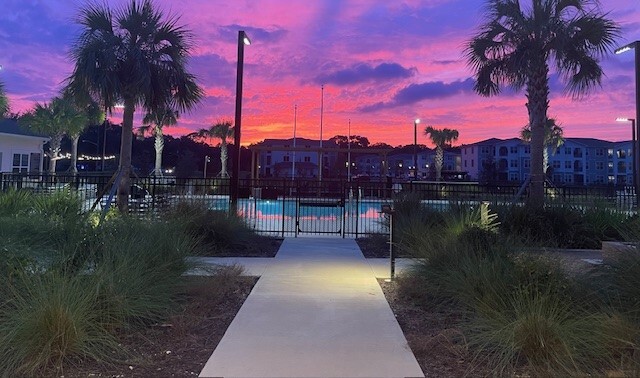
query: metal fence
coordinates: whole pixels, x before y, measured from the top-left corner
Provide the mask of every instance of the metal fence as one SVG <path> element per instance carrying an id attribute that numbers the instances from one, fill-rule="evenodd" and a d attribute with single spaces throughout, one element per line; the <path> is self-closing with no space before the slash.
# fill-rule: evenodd
<path id="1" fill-rule="evenodd" d="M 380 208 L 406 195 L 416 196 L 426 206 L 445 211 L 453 204 L 488 202 L 495 205 L 523 204 L 529 192 L 516 185 L 480 185 L 476 183 L 444 182 L 353 182 L 330 180 L 302 180 L 262 179 L 257 180 L 240 180 L 237 212 L 251 228 L 261 233 L 282 236 L 295 236 L 307 234 L 322 234 L 346 237 L 388 232 L 388 223 Z M 181 202 L 193 202 L 208 209 L 228 212 L 230 208 L 229 189 L 229 179 L 214 178 L 132 177 L 131 193 L 129 203 L 130 211 L 141 214 L 153 214 L 157 215 Z M 0 178 L 0 190 L 16 189 L 47 193 L 63 189 L 75 191 L 82 200 L 84 210 L 101 210 L 107 205 L 113 184 L 110 176 L 58 174 L 54 175 L 1 173 Z M 547 188 L 547 203 L 551 205 L 571 206 L 584 208 L 597 206 L 630 212 L 635 212 L 636 196 L 632 187 L 571 187 Z"/>

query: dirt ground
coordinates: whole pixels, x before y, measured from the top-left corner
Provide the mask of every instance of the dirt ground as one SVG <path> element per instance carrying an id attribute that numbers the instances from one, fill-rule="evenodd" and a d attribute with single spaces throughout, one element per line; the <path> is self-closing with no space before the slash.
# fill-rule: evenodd
<path id="1" fill-rule="evenodd" d="M 257 277 L 223 276 L 217 277 L 186 277 L 186 293 L 181 299 L 181 304 L 174 314 L 161 324 L 155 324 L 149 327 L 121 332 L 120 337 L 122 348 L 130 357 L 117 363 L 106 364 L 88 360 L 75 362 L 74 366 L 69 366 L 62 372 L 51 372 L 50 377 L 197 377 L 256 282 Z"/>

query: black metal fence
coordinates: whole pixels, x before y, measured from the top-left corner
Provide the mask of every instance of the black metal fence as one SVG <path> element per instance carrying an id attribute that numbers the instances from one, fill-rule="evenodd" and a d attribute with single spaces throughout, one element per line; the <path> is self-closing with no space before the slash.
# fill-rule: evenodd
<path id="1" fill-rule="evenodd" d="M 476 183 L 444 182 L 352 182 L 329 180 L 300 180 L 262 179 L 240 181 L 237 211 L 250 227 L 261 233 L 283 236 L 295 236 L 307 234 L 325 234 L 346 237 L 389 232 L 385 216 L 380 211 L 382 207 L 407 194 L 418 197 L 424 205 L 444 211 L 455 203 L 471 203 L 488 202 L 494 205 L 522 204 L 526 199 L 529 192 L 516 185 L 480 185 Z M 229 211 L 229 179 L 213 178 L 133 177 L 129 205 L 131 212 L 161 215 L 163 211 L 181 202 L 193 202 L 212 210 Z M 1 173 L 0 178 L 0 190 L 17 189 L 45 193 L 66 189 L 75 191 L 81 199 L 85 210 L 100 210 L 105 207 L 112 192 L 113 182 L 111 176 L 58 174 L 54 175 L 40 175 Z M 547 204 L 586 207 L 600 206 L 634 213 L 636 197 L 632 187 L 571 187 L 547 188 Z"/>

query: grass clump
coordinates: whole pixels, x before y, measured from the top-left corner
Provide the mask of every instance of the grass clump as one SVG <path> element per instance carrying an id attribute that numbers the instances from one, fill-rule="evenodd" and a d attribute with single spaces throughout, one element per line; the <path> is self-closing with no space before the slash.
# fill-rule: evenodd
<path id="1" fill-rule="evenodd" d="M 489 366 L 496 375 L 530 374 L 536 376 L 564 376 L 594 374 L 604 374 L 605 370 L 616 366 L 613 361 L 621 356 L 623 346 L 628 347 L 635 342 L 621 336 L 629 323 L 620 321 L 587 286 L 582 285 L 563 271 L 560 262 L 541 255 L 516 253 L 522 240 L 516 230 L 524 231 L 525 223 L 531 223 L 525 238 L 539 239 L 558 234 L 559 230 L 544 230 L 542 226 L 546 221 L 551 229 L 586 223 L 572 211 L 559 210 L 545 214 L 540 213 L 526 214 L 520 208 L 498 222 L 497 215 L 478 208 L 459 206 L 442 215 L 439 222 L 421 222 L 418 217 L 403 230 L 409 234 L 402 237 L 399 247 L 418 258 L 418 262 L 405 278 L 399 280 L 401 294 L 422 306 L 440 306 L 456 313 L 463 319 L 462 330 L 477 363 Z M 563 231 L 566 238 L 578 235 L 589 227 L 585 227 L 580 231 Z M 634 282 L 624 282 L 625 287 L 640 287 Z M 514 224 L 503 224 L 516 217 L 522 217 Z"/>
<path id="2" fill-rule="evenodd" d="M 247 226 L 242 218 L 219 210 L 210 210 L 198 203 L 181 202 L 167 214 L 169 222 L 179 225 L 183 233 L 190 235 L 199 241 L 199 253 L 205 255 L 218 255 L 222 253 L 232 251 L 247 250 L 255 247 L 255 233 Z"/>
<path id="3" fill-rule="evenodd" d="M 67 362 L 85 358 L 108 361 L 122 356 L 116 342 L 118 335 L 132 328 L 158 321 L 167 316 L 176 303 L 183 288 L 184 274 L 190 267 L 185 258 L 193 254 L 198 240 L 184 232 L 184 225 L 177 221 L 141 220 L 128 217 L 109 217 L 99 227 L 92 223 L 87 215 L 80 213 L 79 199 L 65 192 L 46 197 L 22 192 L 0 193 L 0 221 L 0 237 L 3 241 L 0 253 L 0 376 L 32 376 L 48 374 L 53 370 L 62 370 Z"/>

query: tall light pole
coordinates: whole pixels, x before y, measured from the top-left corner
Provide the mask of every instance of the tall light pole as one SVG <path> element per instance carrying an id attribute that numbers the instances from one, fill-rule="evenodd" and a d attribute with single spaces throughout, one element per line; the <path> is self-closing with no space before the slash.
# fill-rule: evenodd
<path id="1" fill-rule="evenodd" d="M 320 125 L 320 144 L 319 142 L 320 150 L 318 155 L 319 159 L 319 180 L 320 184 L 322 182 L 323 168 L 323 150 L 322 152 L 323 144 L 323 119 L 324 97 L 324 85 L 322 85 L 321 88 L 321 102 Z"/>
<path id="2" fill-rule="evenodd" d="M 417 126 L 420 122 L 420 118 L 416 118 L 414 121 L 414 180 L 417 180 Z"/>
<path id="3" fill-rule="evenodd" d="M 348 173 L 347 171 L 348 178 L 348 182 L 351 182 L 351 130 L 351 123 L 349 118 L 348 125 L 348 137 L 347 135 L 348 141 Z"/>
<path id="4" fill-rule="evenodd" d="M 629 51 L 633 49 L 635 53 L 634 59 L 635 75 L 635 83 L 636 117 L 633 119 L 637 120 L 640 115 L 640 41 L 635 41 L 614 51 L 616 54 L 620 54 Z M 638 156 L 634 151 L 633 162 L 637 168 L 639 164 Z M 637 190 L 638 189 L 637 174 L 634 181 L 634 185 L 636 190 L 636 195 L 638 195 Z M 638 148 L 638 141 L 636 140 L 633 145 L 635 151 L 640 151 L 640 148 Z M 635 126 L 635 131 L 636 135 L 640 138 L 640 130 L 638 130 L 638 123 Z M 634 174 L 636 173 L 634 168 Z"/>
<path id="5" fill-rule="evenodd" d="M 295 180 L 295 173 L 296 153 L 296 136 L 297 116 L 297 105 L 298 104 L 294 105 L 294 117 L 293 138 L 293 152 L 292 173 L 292 182 L 296 181 Z"/>
<path id="6" fill-rule="evenodd" d="M 244 55 L 244 46 L 252 43 L 244 31 L 238 31 L 238 53 L 237 70 L 235 115 L 234 140 L 235 158 L 230 186 L 230 190 L 231 210 L 233 214 L 237 214 L 237 207 L 239 183 L 240 160 L 241 122 L 242 100 L 243 69 Z"/>
<path id="7" fill-rule="evenodd" d="M 638 178 L 637 167 L 638 167 L 636 154 L 638 150 L 637 147 L 636 128 L 636 124 L 635 119 L 619 117 L 615 121 L 622 122 L 631 122 L 632 136 L 632 161 L 633 179 L 633 183 L 634 189 L 637 196 L 638 184 Z"/>

